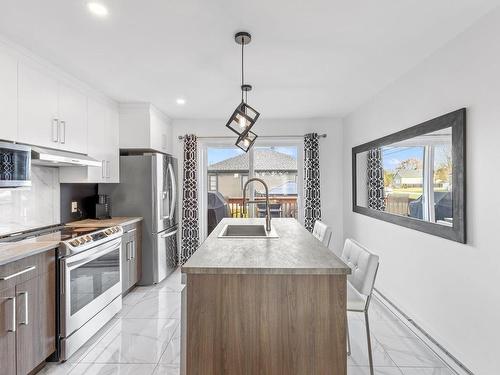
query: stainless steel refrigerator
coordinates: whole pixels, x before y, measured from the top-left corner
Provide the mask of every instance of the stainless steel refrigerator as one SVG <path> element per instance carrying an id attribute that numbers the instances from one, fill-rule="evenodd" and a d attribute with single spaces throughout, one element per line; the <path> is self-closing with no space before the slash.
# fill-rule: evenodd
<path id="1" fill-rule="evenodd" d="M 108 187 L 104 187 L 111 196 L 113 216 L 142 216 L 144 220 L 142 227 L 142 274 L 141 285 L 148 285 L 160 282 L 176 269 L 178 262 L 178 197 L 177 174 L 178 168 L 176 159 L 169 155 L 158 153 L 146 153 L 141 155 L 128 155 L 120 157 L 120 184 Z"/>

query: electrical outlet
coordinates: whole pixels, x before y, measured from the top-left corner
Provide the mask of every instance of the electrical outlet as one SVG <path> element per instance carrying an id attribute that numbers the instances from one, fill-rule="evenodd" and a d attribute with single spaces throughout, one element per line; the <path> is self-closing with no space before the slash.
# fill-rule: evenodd
<path id="1" fill-rule="evenodd" d="M 71 204 L 71 213 L 76 213 L 78 210 L 78 202 L 74 201 L 72 201 Z"/>

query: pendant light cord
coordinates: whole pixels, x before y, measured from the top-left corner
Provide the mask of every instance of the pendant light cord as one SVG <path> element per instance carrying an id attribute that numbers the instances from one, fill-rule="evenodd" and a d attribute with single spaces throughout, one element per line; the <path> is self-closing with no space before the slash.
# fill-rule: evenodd
<path id="1" fill-rule="evenodd" d="M 241 61 L 241 81 L 242 101 L 244 100 L 243 92 L 244 78 L 244 37 L 242 42 Z"/>

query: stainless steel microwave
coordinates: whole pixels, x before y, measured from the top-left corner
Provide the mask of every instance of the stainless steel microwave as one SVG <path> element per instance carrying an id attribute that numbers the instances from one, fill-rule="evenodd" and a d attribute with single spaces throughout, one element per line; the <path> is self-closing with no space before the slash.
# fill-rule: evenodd
<path id="1" fill-rule="evenodd" d="M 31 148 L 28 146 L 0 141 L 0 188 L 10 188 L 31 186 Z"/>

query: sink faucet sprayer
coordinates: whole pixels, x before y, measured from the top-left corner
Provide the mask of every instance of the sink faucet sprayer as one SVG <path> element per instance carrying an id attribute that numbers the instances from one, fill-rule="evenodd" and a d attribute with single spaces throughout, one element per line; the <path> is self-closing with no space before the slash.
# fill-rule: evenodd
<path id="1" fill-rule="evenodd" d="M 261 201 L 253 200 L 255 201 L 246 201 L 246 191 L 247 185 L 251 182 L 255 181 L 259 182 L 264 186 L 265 190 L 266 200 L 265 199 L 266 207 L 266 231 L 269 232 L 271 231 L 271 218 L 269 204 L 269 198 L 268 187 L 267 185 L 262 179 L 258 178 L 250 178 L 252 179 L 248 179 L 244 185 L 243 190 L 243 208 L 240 214 L 243 218 L 246 213 L 246 203 L 261 203 Z"/>

